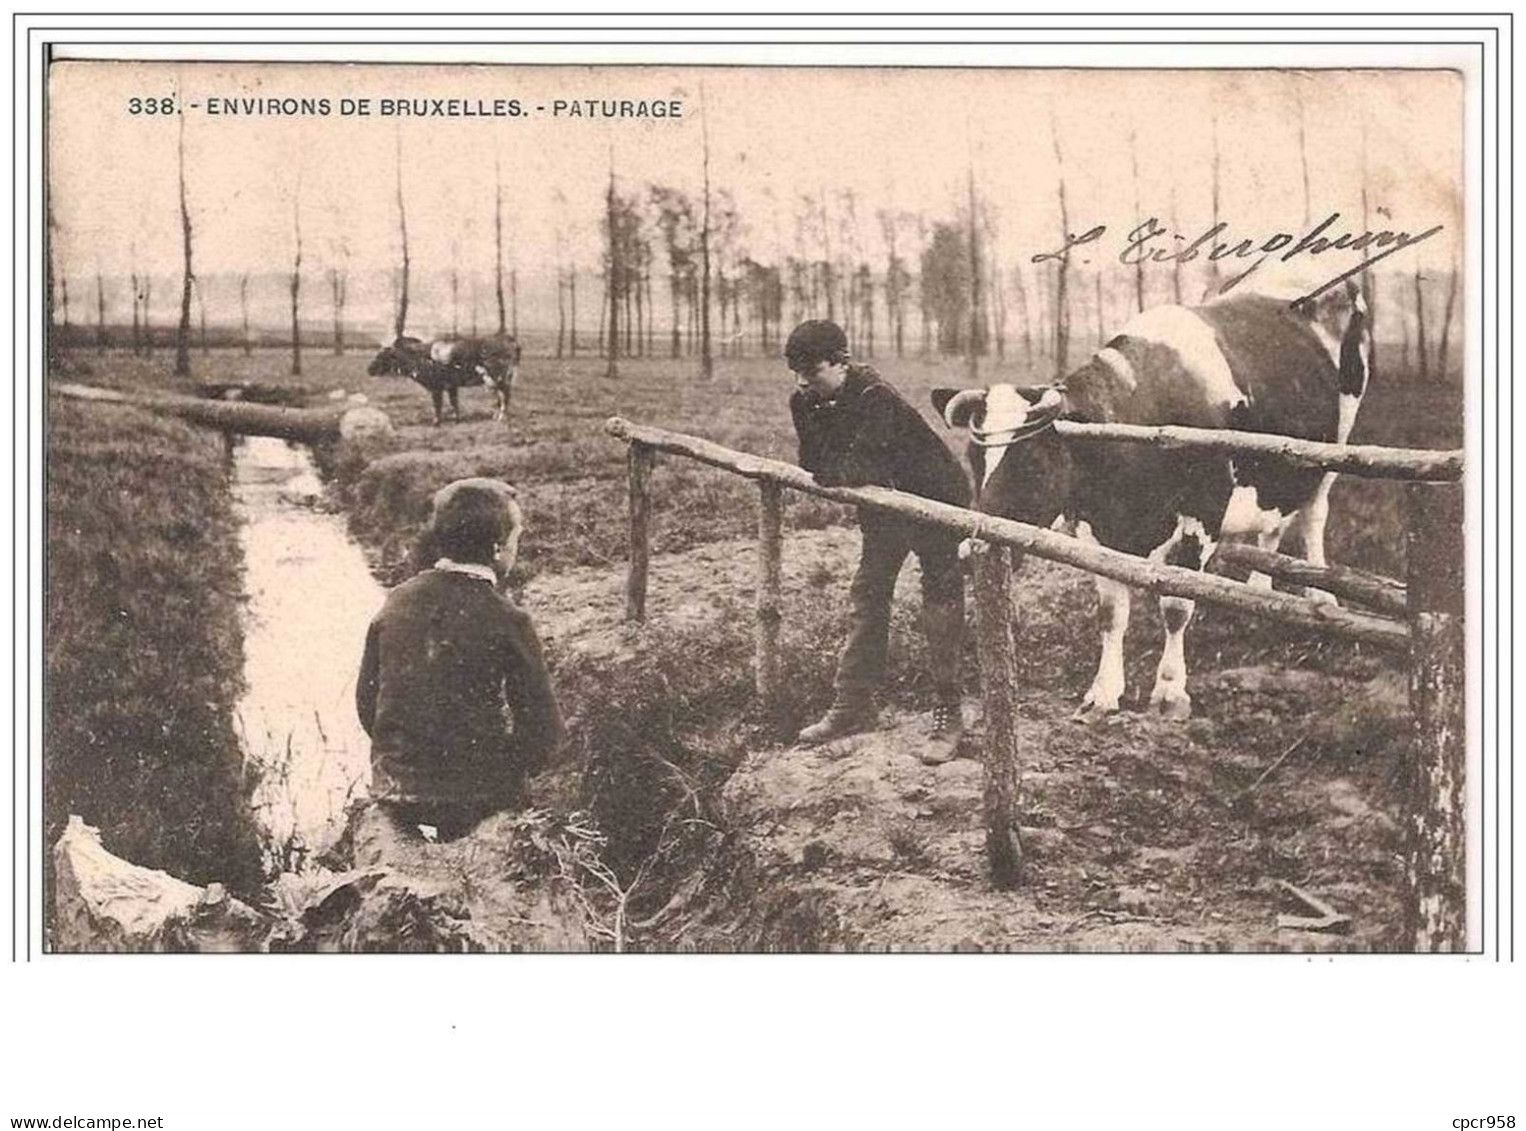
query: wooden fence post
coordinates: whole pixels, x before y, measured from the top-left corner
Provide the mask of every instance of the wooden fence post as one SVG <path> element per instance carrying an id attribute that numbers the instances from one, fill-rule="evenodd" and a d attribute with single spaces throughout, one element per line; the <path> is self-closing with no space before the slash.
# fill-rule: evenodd
<path id="1" fill-rule="evenodd" d="M 1015 720 L 1015 698 L 1016 668 L 1009 589 L 1011 570 L 1008 549 L 995 544 L 988 544 L 973 555 L 977 640 L 984 691 L 985 733 L 983 754 L 985 767 L 984 813 L 987 855 L 994 887 L 1003 890 L 1014 888 L 1019 881 L 1021 854 L 1013 813 L 1019 782 Z"/>
<path id="2" fill-rule="evenodd" d="M 1410 484 L 1407 496 L 1407 593 L 1411 639 L 1410 700 L 1414 721 L 1413 764 L 1408 768 L 1405 817 L 1406 940 L 1416 951 L 1464 951 L 1467 945 L 1466 852 L 1466 650 L 1463 533 L 1464 493 L 1461 484 Z"/>
<path id="3" fill-rule="evenodd" d="M 626 620 L 644 622 L 650 549 L 649 529 L 650 507 L 650 474 L 654 460 L 654 450 L 644 443 L 631 442 L 628 452 L 630 544 L 626 596 Z"/>
<path id="4" fill-rule="evenodd" d="M 756 641 L 756 691 L 765 707 L 772 707 L 777 697 L 779 676 L 778 639 L 781 625 L 782 489 L 778 483 L 763 479 L 760 483 L 759 540 Z"/>

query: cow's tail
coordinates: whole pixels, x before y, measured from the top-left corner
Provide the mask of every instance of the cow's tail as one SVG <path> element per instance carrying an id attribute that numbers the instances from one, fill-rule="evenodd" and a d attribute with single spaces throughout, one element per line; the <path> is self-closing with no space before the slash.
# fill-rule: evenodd
<path id="1" fill-rule="evenodd" d="M 1365 301 L 1359 292 L 1353 296 L 1351 315 L 1341 341 L 1339 360 L 1339 385 L 1341 394 L 1360 397 L 1364 394 L 1369 374 L 1369 359 L 1371 355 L 1371 336 L 1370 321 Z"/>

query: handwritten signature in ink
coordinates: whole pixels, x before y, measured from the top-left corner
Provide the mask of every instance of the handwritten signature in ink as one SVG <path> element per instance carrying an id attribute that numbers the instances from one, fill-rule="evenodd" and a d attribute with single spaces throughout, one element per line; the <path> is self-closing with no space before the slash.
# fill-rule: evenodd
<path id="1" fill-rule="evenodd" d="M 1353 232 L 1348 229 L 1327 236 L 1341 218 L 1336 211 L 1301 235 L 1281 231 L 1267 237 L 1233 238 L 1227 235 L 1231 225 L 1221 221 L 1186 243 L 1186 235 L 1168 229 L 1151 216 L 1129 232 L 1117 259 L 1124 264 L 1190 262 L 1204 255 L 1210 262 L 1254 260 L 1244 270 L 1222 282 L 1218 292 L 1225 293 L 1247 278 L 1274 255 L 1284 263 L 1301 256 L 1317 256 L 1329 251 L 1374 252 L 1297 300 L 1304 304 L 1392 254 L 1425 241 L 1443 230 L 1439 224 L 1417 234 L 1390 230 Z M 1037 264 L 1053 260 L 1068 261 L 1072 249 L 1101 241 L 1107 231 L 1106 225 L 1097 225 L 1080 234 L 1067 234 L 1064 245 L 1055 251 L 1033 255 L 1030 262 Z"/>

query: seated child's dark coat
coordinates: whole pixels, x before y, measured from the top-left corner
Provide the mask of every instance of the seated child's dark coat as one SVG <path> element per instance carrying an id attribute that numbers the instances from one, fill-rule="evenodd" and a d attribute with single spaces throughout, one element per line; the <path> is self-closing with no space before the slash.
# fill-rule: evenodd
<path id="1" fill-rule="evenodd" d="M 384 801 L 478 805 L 498 800 L 513 805 L 524 776 L 542 767 L 564 738 L 564 727 L 539 641 L 528 615 L 497 592 L 490 581 L 451 570 L 429 569 L 393 590 L 368 631 L 356 695 L 359 718 L 372 739 L 373 799 Z"/>

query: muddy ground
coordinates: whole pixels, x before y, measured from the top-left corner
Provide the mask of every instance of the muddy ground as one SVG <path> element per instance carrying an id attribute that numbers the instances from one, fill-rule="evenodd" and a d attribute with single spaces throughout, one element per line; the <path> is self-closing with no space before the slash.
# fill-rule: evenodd
<path id="1" fill-rule="evenodd" d="M 928 717 L 904 705 L 883 710 L 881 729 L 810 750 L 780 741 L 750 751 L 720 792 L 725 841 L 685 884 L 644 945 L 727 949 L 1302 950 L 1387 949 L 1400 937 L 1400 870 L 1396 773 L 1408 726 L 1402 671 L 1392 662 L 1278 638 L 1269 643 L 1227 617 L 1187 636 L 1195 717 L 1183 724 L 1158 719 L 1142 707 L 1160 640 L 1156 624 L 1140 600 L 1129 648 L 1129 700 L 1121 713 L 1097 724 L 1071 720 L 1095 656 L 1090 578 L 1070 568 L 1030 559 L 1014 586 L 1025 677 L 1020 720 L 1023 883 L 1015 893 L 994 892 L 987 880 L 982 827 L 978 693 L 966 695 L 966 716 L 975 731 L 966 756 L 934 769 L 917 760 Z M 650 630 L 675 626 L 735 631 L 739 600 L 752 592 L 756 549 L 746 540 L 653 557 L 646 629 L 624 625 L 624 573 L 588 568 L 533 579 L 522 594 L 557 658 L 575 654 L 618 663 Z M 858 549 L 855 530 L 796 532 L 787 542 L 784 569 L 786 622 L 840 612 Z M 1284 880 L 1324 900 L 1351 921 L 1336 934 L 1278 928 L 1278 914 L 1312 915 L 1277 883 Z M 914 558 L 899 581 L 897 601 L 915 608 L 918 589 Z M 1259 662 L 1241 662 L 1236 650 L 1259 654 Z"/>

